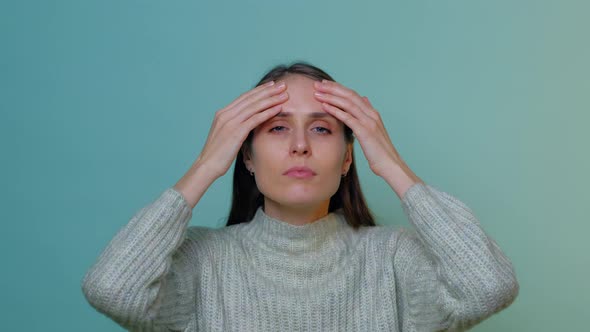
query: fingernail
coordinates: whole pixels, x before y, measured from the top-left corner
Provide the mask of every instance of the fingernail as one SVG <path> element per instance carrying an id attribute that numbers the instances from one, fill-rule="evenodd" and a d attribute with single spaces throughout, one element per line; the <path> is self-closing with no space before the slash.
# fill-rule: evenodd
<path id="1" fill-rule="evenodd" d="M 285 86 L 285 82 L 283 81 L 282 81 L 276 86 L 279 88 L 281 88 Z"/>
<path id="2" fill-rule="evenodd" d="M 275 84 L 274 80 L 266 83 L 267 86 L 271 86 Z"/>

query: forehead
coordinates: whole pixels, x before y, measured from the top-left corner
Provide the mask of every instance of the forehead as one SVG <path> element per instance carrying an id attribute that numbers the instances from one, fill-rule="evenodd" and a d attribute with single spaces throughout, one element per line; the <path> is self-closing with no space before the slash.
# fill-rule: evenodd
<path id="1" fill-rule="evenodd" d="M 287 87 L 287 93 L 289 94 L 289 98 L 283 105 L 283 111 L 291 113 L 295 115 L 302 112 L 303 114 L 320 112 L 325 113 L 321 106 L 321 102 L 314 97 L 314 90 L 315 92 L 314 84 L 315 80 L 305 76 L 296 74 L 283 77 L 283 79 L 286 83 Z"/>

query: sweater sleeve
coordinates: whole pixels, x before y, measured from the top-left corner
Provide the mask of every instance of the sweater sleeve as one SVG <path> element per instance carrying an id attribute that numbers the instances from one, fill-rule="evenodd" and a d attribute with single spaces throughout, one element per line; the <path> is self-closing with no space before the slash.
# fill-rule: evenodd
<path id="1" fill-rule="evenodd" d="M 117 233 L 86 274 L 82 282 L 82 290 L 89 303 L 98 311 L 106 315 L 123 327 L 136 331 L 155 331 L 182 330 L 190 318 L 193 290 L 191 259 L 195 256 L 190 254 L 191 248 L 186 238 L 187 226 L 192 215 L 192 211 L 183 196 L 172 188 L 168 188 L 155 201 L 139 210 L 123 228 Z"/>
<path id="2" fill-rule="evenodd" d="M 427 184 L 417 183 L 408 189 L 402 198 L 401 204 L 404 212 L 415 229 L 401 229 L 394 258 L 394 266 L 396 270 L 396 280 L 402 300 L 402 323 L 405 331 L 463 331 L 468 329 L 511 304 L 515 299 L 519 291 L 519 287 L 513 266 L 494 240 L 486 235 L 472 211 L 460 200 Z"/>

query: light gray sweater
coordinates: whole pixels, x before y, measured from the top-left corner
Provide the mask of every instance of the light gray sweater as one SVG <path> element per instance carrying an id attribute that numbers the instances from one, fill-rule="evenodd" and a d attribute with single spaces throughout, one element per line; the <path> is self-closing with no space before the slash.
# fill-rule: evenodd
<path id="1" fill-rule="evenodd" d="M 259 207 L 252 221 L 218 229 L 188 225 L 192 212 L 183 195 L 169 187 L 154 201 L 137 212 L 125 227 L 119 231 L 84 277 L 82 290 L 90 304 L 122 326 L 134 331 L 464 331 L 511 304 L 520 290 L 513 266 L 492 238 L 486 235 L 472 211 L 460 200 L 427 184 L 417 183 L 407 190 L 400 203 L 413 228 L 386 226 L 362 227 L 357 231 L 346 223 L 341 211 L 333 212 L 313 223 L 297 226 L 270 217 Z"/>

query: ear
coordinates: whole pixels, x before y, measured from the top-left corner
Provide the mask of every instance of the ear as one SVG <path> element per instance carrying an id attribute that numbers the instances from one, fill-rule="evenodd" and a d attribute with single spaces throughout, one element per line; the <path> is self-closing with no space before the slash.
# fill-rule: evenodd
<path id="1" fill-rule="evenodd" d="M 353 148 L 353 144 L 351 143 L 347 143 L 346 146 L 345 158 L 344 159 L 342 169 L 342 173 L 348 173 L 351 164 L 353 160 L 352 154 Z"/>
<path id="2" fill-rule="evenodd" d="M 243 161 L 245 165 L 248 170 L 253 170 L 253 165 L 252 163 L 250 150 L 248 149 L 247 145 L 243 145 L 241 149 L 243 158 Z"/>

